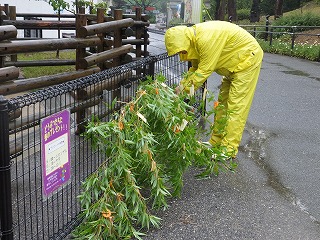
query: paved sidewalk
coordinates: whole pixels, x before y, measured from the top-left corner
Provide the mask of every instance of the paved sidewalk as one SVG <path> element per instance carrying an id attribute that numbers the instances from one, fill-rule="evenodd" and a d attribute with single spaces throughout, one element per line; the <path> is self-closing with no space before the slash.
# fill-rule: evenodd
<path id="1" fill-rule="evenodd" d="M 260 169 L 252 160 L 246 158 L 240 153 L 239 167 L 235 173 L 224 173 L 211 179 L 199 180 L 193 179 L 197 171 L 193 169 L 185 175 L 185 183 L 183 193 L 180 199 L 171 201 L 170 208 L 158 215 L 163 219 L 161 229 L 152 229 L 144 239 L 153 240 L 184 240 L 221 239 L 230 240 L 249 239 L 270 240 L 274 239 L 303 240 L 315 240 L 319 239 L 320 233 L 319 224 L 314 222 L 307 213 L 302 212 L 298 207 L 287 201 L 286 198 L 274 191 L 267 183 L 267 177 L 264 169 Z"/>

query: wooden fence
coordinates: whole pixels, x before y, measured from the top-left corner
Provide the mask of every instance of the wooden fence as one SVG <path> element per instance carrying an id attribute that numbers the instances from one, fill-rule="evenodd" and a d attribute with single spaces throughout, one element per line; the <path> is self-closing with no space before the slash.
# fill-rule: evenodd
<path id="1" fill-rule="evenodd" d="M 148 56 L 147 46 L 149 43 L 147 29 L 149 25 L 147 16 L 142 14 L 140 8 L 136 8 L 136 14 L 124 15 L 121 10 L 114 10 L 113 16 L 105 16 L 105 9 L 98 9 L 96 14 L 85 14 L 85 8 L 79 9 L 77 14 L 72 18 L 68 15 L 69 19 L 65 21 L 61 21 L 61 17 L 67 17 L 66 15 L 40 14 L 17 14 L 15 6 L 6 5 L 0 9 L 0 95 L 9 97 L 36 89 L 48 87 L 73 80 L 130 62 L 135 61 Z M 47 76 L 25 79 L 18 79 L 19 75 L 19 67 L 38 66 L 58 66 L 61 65 L 75 65 L 75 71 L 68 72 Z M 48 39 L 17 39 L 17 33 L 19 29 L 54 29 L 58 30 L 63 29 L 75 30 L 75 37 Z M 29 53 L 64 50 L 66 49 L 75 50 L 76 59 L 64 60 L 57 59 L 36 61 L 19 61 L 18 57 L 20 53 Z M 99 90 L 100 91 L 106 90 L 114 92 L 112 98 L 121 100 L 126 97 L 121 96 L 121 84 L 130 78 L 132 79 L 134 73 L 140 74 L 139 69 L 113 79 L 106 79 Z M 95 99 L 99 92 L 95 91 L 88 91 L 85 87 L 84 89 L 75 91 L 72 96 L 76 102 L 83 103 Z M 85 112 L 88 107 L 85 103 L 82 108 L 77 109 L 76 116 L 76 120 L 78 124 L 78 134 L 84 131 L 83 123 L 86 116 Z M 57 20 L 17 20 L 17 17 L 30 18 L 40 18 L 56 17 Z M 20 117 L 20 114 L 15 114 L 16 119 Z"/>
<path id="2" fill-rule="evenodd" d="M 80 8 L 75 16 L 68 14 L 36 14 L 16 13 L 16 7 L 5 4 L 5 6 L 0 6 L 0 95 L 8 95 L 38 88 L 46 87 L 68 81 L 94 73 L 148 56 L 147 45 L 149 44 L 147 28 L 149 26 L 148 17 L 141 13 L 141 9 L 137 8 L 135 14 L 123 14 L 121 10 L 114 10 L 113 16 L 105 16 L 105 9 L 98 9 L 96 14 L 84 14 L 86 9 Z M 75 65 L 75 71 L 32 79 L 18 80 L 19 75 L 19 67 L 38 66 L 58 66 L 61 65 Z M 74 30 L 75 32 L 74 37 L 51 39 L 37 39 L 31 38 L 17 39 L 17 33 L 19 29 L 48 29 L 60 31 L 61 29 Z M 29 53 L 64 50 L 71 49 L 76 51 L 76 59 L 64 60 L 58 59 L 35 61 L 21 61 L 16 57 L 21 53 Z M 32 19 L 37 18 L 56 18 L 56 20 L 20 20 L 16 18 Z"/>

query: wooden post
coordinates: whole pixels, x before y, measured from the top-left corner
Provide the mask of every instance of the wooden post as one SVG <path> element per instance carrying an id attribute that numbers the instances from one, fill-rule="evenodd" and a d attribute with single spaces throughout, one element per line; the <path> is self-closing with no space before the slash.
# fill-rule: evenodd
<path id="1" fill-rule="evenodd" d="M 97 51 L 97 46 L 92 46 L 94 47 L 90 47 L 89 51 L 91 52 L 89 53 L 96 53 Z M 94 6 L 89 6 L 89 15 L 93 15 L 94 10 L 93 7 Z M 89 25 L 93 24 L 91 20 L 88 18 L 87 19 L 87 24 Z"/>
<path id="2" fill-rule="evenodd" d="M 121 29 L 118 28 L 114 30 L 114 48 L 120 47 L 122 44 L 122 36 Z M 118 9 L 115 9 L 114 14 L 115 14 L 114 17 L 115 21 L 123 19 L 122 18 L 122 10 Z M 114 67 L 119 66 L 120 64 L 120 58 L 116 58 L 112 61 L 114 61 Z"/>
<path id="3" fill-rule="evenodd" d="M 147 51 L 147 47 L 149 43 L 149 36 L 148 31 L 146 27 L 143 27 L 144 37 L 143 36 L 144 40 L 144 49 L 143 54 L 144 52 L 144 57 L 145 57 L 149 56 L 149 52 Z"/>
<path id="4" fill-rule="evenodd" d="M 136 48 L 136 58 L 140 58 L 142 56 L 141 51 L 141 45 L 137 45 Z M 141 21 L 141 8 L 136 8 L 136 21 Z M 140 27 L 136 27 L 136 39 L 141 39 L 142 35 L 142 32 Z"/>
<path id="5" fill-rule="evenodd" d="M 97 46 L 97 53 L 104 51 L 105 43 L 104 45 L 104 40 L 106 36 L 106 34 L 102 33 L 96 35 L 100 38 L 101 42 L 101 45 L 99 46 Z M 104 21 L 104 15 L 105 9 L 101 8 L 98 8 L 97 11 L 97 23 L 103 23 Z M 98 65 L 102 71 L 103 70 L 105 69 L 105 64 L 103 63 L 99 63 Z"/>
<path id="6" fill-rule="evenodd" d="M 9 18 L 12 20 L 16 20 L 16 6 L 10 6 L 9 9 Z M 17 60 L 17 54 L 13 54 L 15 55 L 11 55 L 11 61 L 16 62 Z"/>
<path id="7" fill-rule="evenodd" d="M 0 4 L 0 25 L 3 25 L 3 20 L 7 19 L 8 18 L 5 12 L 5 6 L 1 6 Z"/>
<path id="8" fill-rule="evenodd" d="M 136 59 L 137 59 L 141 58 L 142 54 L 141 47 L 140 43 L 139 45 L 136 45 Z M 140 40 L 142 35 L 141 29 L 140 27 L 136 27 L 136 40 Z M 141 21 L 141 8 L 136 8 L 136 21 Z M 136 71 L 137 76 L 139 76 L 141 73 L 141 69 L 138 68 Z"/>
<path id="9" fill-rule="evenodd" d="M 85 9 L 82 5 L 81 7 L 77 7 L 78 11 L 76 12 L 79 14 L 85 14 Z"/>
<path id="10" fill-rule="evenodd" d="M 60 27 L 58 27 L 58 31 L 57 36 L 58 34 L 58 39 L 60 39 L 61 31 Z M 60 14 L 60 8 L 58 11 L 58 21 L 59 23 L 61 19 Z M 59 58 L 59 49 L 57 49 L 56 54 L 56 58 Z"/>
<path id="11" fill-rule="evenodd" d="M 80 134 L 84 132 L 85 130 L 84 120 L 85 118 L 85 109 L 82 109 L 76 112 L 76 119 L 77 127 L 76 134 Z M 77 14 L 76 17 L 76 36 L 78 39 L 79 35 L 79 31 L 78 31 L 81 27 L 86 25 L 87 23 L 87 19 L 85 15 L 84 14 Z M 77 48 L 76 51 L 76 70 L 80 70 L 81 66 L 80 65 L 80 60 L 86 57 L 86 49 L 84 48 Z M 80 89 L 76 91 L 76 94 L 80 96 L 83 94 L 83 90 Z M 84 9 L 84 8 L 80 9 L 78 11 L 83 13 Z"/>
<path id="12" fill-rule="evenodd" d="M 5 60 L 5 56 L 0 56 L 0 68 L 3 68 L 5 66 L 5 62 L 4 64 Z"/>
<path id="13" fill-rule="evenodd" d="M 122 46 L 122 32 L 120 28 L 118 28 L 114 30 L 114 48 L 118 48 L 118 47 Z M 119 83 L 115 83 L 115 85 L 114 89 L 118 89 L 112 92 L 112 99 L 118 98 L 117 99 L 119 100 L 121 97 L 121 92 L 120 85 Z M 122 18 L 122 10 L 120 9 L 115 9 L 114 12 L 114 17 L 115 21 L 123 19 Z M 119 66 L 121 62 L 120 59 L 120 57 L 117 57 L 113 59 L 113 67 Z"/>
<path id="14" fill-rule="evenodd" d="M 83 14 L 77 14 L 76 17 L 76 38 L 79 38 L 79 31 L 80 27 L 85 26 L 87 21 L 86 16 Z M 76 49 L 76 70 L 79 70 L 80 68 L 79 63 L 78 65 L 79 59 L 85 58 L 86 54 L 85 48 L 81 48 L 81 47 Z"/>
<path id="15" fill-rule="evenodd" d="M 9 13 L 9 6 L 8 4 L 4 4 L 4 8 L 3 8 L 6 15 L 4 19 L 8 19 Z M 5 66 L 5 62 L 6 56 L 0 56 L 0 68 L 3 68 Z M 1 25 L 3 24 L 3 18 L 2 20 Z M 2 16 L 1 17 L 2 19 Z"/>
<path id="16" fill-rule="evenodd" d="M 9 5 L 8 4 L 4 4 L 4 11 L 6 14 L 7 18 L 6 19 L 10 18 L 9 17 Z"/>

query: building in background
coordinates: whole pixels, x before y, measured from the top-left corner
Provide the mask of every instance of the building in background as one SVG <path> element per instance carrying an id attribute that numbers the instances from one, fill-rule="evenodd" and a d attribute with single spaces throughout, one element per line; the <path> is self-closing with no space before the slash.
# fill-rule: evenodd
<path id="1" fill-rule="evenodd" d="M 203 21 L 203 8 L 204 4 L 209 1 L 203 0 L 175 0 L 177 1 L 172 1 L 168 2 L 167 7 L 167 27 L 171 26 L 170 25 L 170 21 L 176 24 L 194 24 L 199 23 Z"/>

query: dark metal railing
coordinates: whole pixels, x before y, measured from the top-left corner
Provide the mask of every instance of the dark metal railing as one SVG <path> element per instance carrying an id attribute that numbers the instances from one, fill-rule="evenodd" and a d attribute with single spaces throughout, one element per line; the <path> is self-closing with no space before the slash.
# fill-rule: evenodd
<path id="1" fill-rule="evenodd" d="M 167 80 L 169 86 L 178 83 L 182 74 L 187 71 L 189 65 L 185 62 L 180 62 L 178 56 L 169 57 L 165 54 L 150 56 L 137 61 L 65 83 L 32 92 L 9 99 L 0 95 L 0 230 L 1 240 L 24 239 L 63 239 L 82 221 L 78 217 L 81 210 L 77 197 L 81 191 L 81 183 L 89 175 L 94 172 L 105 159 L 98 149 L 91 148 L 91 142 L 78 131 L 80 125 L 84 127 L 93 116 L 98 117 L 103 121 L 108 121 L 112 112 L 120 108 L 121 103 L 128 102 L 135 93 L 139 82 L 144 80 L 148 76 L 163 75 Z M 43 168 L 44 162 L 41 156 L 43 149 L 41 142 L 41 121 L 45 118 L 60 112 L 66 109 L 70 110 L 70 180 L 56 191 L 49 195 L 43 194 Z M 116 96 L 120 96 L 118 104 L 111 107 L 111 103 Z M 77 99 L 77 94 L 83 90 L 87 95 L 83 98 Z M 80 112 L 83 116 L 82 121 L 77 121 L 76 115 Z M 117 84 L 118 88 L 106 88 L 113 83 Z"/>
<path id="2" fill-rule="evenodd" d="M 270 25 L 267 21 L 266 25 L 239 25 L 242 27 L 252 34 L 255 38 L 265 39 L 263 40 L 268 41 L 269 41 L 270 47 L 273 43 L 273 39 L 274 40 L 280 36 L 289 36 L 291 40 L 291 49 L 294 49 L 295 45 L 295 41 L 297 36 L 304 36 L 317 37 L 319 40 L 319 44 L 320 42 L 320 32 L 319 34 L 315 33 L 315 34 L 303 32 L 304 31 L 315 29 L 320 29 L 320 26 L 276 26 Z"/>

